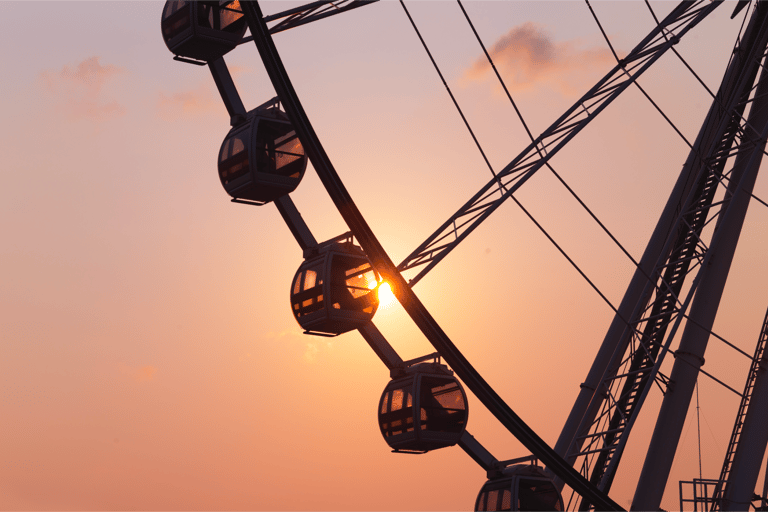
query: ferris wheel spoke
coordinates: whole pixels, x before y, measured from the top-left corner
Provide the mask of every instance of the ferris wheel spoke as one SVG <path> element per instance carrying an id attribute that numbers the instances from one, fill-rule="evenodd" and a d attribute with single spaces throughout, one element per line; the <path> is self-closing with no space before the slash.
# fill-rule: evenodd
<path id="1" fill-rule="evenodd" d="M 313 129 L 289 78 L 263 19 L 259 5 L 255 2 L 243 3 L 243 9 L 264 65 L 296 131 L 303 143 L 316 171 L 333 202 L 361 245 L 376 271 L 391 283 L 393 292 L 416 325 L 465 384 L 499 421 L 510 432 L 555 474 L 601 509 L 606 510 L 620 510 L 620 506 L 588 482 L 558 455 L 510 408 L 479 374 L 448 337 L 412 291 L 367 224 L 340 179 Z"/>
<path id="2" fill-rule="evenodd" d="M 264 21 L 268 24 L 270 33 L 274 34 L 299 26 L 303 25 L 344 12 L 373 3 L 379 0 L 339 0 L 335 1 L 323 0 L 318 0 L 304 5 L 264 17 Z M 248 42 L 254 38 L 250 37 L 245 39 L 241 42 Z"/>
<path id="3" fill-rule="evenodd" d="M 605 482 L 603 488 L 609 488 L 631 428 L 642 406 L 643 400 L 654 380 L 650 377 L 658 370 L 668 346 L 682 319 L 700 278 L 696 277 L 684 304 L 678 305 L 680 292 L 687 276 L 693 275 L 709 261 L 712 243 L 706 244 L 701 238 L 702 229 L 714 218 L 720 224 L 738 184 L 730 184 L 725 201 L 712 201 L 720 181 L 716 177 L 722 174 L 731 148 L 736 148 L 742 163 L 735 162 L 733 169 L 742 169 L 748 158 L 759 158 L 764 148 L 757 143 L 762 135 L 753 140 L 735 137 L 745 124 L 754 123 L 761 127 L 764 122 L 750 112 L 749 121 L 743 121 L 743 97 L 755 94 L 753 100 L 759 97 L 752 85 L 760 62 L 764 58 L 767 35 L 764 28 L 758 32 L 756 28 L 750 32 L 749 54 L 745 53 L 730 72 L 739 79 L 732 82 L 724 78 L 718 97 L 728 105 L 720 119 L 717 108 L 705 125 L 719 127 L 708 135 L 709 142 L 701 142 L 701 135 L 690 155 L 697 156 L 701 167 L 695 180 L 698 185 L 680 205 L 685 204 L 672 229 L 664 231 L 677 234 L 668 240 L 661 256 L 650 275 L 662 277 L 662 284 L 653 291 L 654 298 L 646 303 L 636 302 L 635 312 L 627 316 L 631 285 L 621 306 L 625 313 L 614 320 L 616 332 L 612 324 L 603 346 L 614 350 L 616 354 L 628 352 L 632 370 L 643 370 L 631 376 L 621 377 L 603 371 L 605 376 L 602 384 L 589 384 L 590 388 L 600 389 L 609 383 L 623 380 L 621 397 L 615 408 L 611 422 L 606 425 L 592 424 L 590 432 L 595 434 L 609 430 L 617 432 L 604 437 L 606 446 L 613 448 L 605 454 L 616 452 L 616 456 L 604 456 L 595 464 L 590 462 L 592 482 Z M 574 408 L 583 425 L 593 419 L 596 404 L 601 401 L 596 395 L 595 402 L 586 409 Z M 563 430 L 558 446 L 582 428 L 573 429 L 568 425 Z M 628 316 L 636 330 L 630 335 L 622 324 Z M 630 336 L 637 341 L 642 350 L 627 346 Z M 582 441 L 573 439 L 577 449 Z M 643 277 L 638 275 L 632 280 L 642 281 Z M 616 336 L 620 329 L 624 331 L 620 338 Z M 602 368 L 618 368 L 610 364 Z M 689 157 L 689 162 L 696 162 L 695 158 Z M 706 331 L 712 324 L 702 326 Z M 717 378 L 704 374 L 722 384 Z M 646 279 L 644 287 L 651 285 Z M 583 450 L 580 456 L 588 455 Z"/>
<path id="4" fill-rule="evenodd" d="M 432 235 L 397 266 L 400 271 L 426 265 L 409 283 L 413 286 L 487 218 L 494 211 L 601 112 L 685 34 L 718 7 L 720 2 L 685 2 L 680 4 L 663 20 L 622 60 L 602 79 L 503 169 L 453 215 Z M 500 196 L 489 201 L 489 192 L 495 192 L 497 188 Z M 465 222 L 468 215 L 474 216 L 472 222 Z M 443 240 L 452 236 L 453 240 L 446 244 Z"/>

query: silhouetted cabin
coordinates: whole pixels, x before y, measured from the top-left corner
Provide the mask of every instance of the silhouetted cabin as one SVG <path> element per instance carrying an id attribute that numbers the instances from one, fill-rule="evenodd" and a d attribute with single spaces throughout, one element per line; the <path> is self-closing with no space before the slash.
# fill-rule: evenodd
<path id="1" fill-rule="evenodd" d="M 554 484 L 552 479 L 543 468 L 533 465 L 513 465 L 504 469 L 501 477 L 488 480 L 481 489 L 475 504 L 475 511 L 564 511 L 562 498 Z"/>
<path id="2" fill-rule="evenodd" d="M 468 413 L 466 395 L 460 383 L 446 367 L 437 363 L 421 363 L 405 369 L 400 376 L 393 378 L 385 389 L 379 404 L 379 425 L 385 440 L 394 451 L 420 453 L 455 445 L 460 439 L 466 428 Z"/>
<path id="3" fill-rule="evenodd" d="M 378 277 L 365 254 L 360 247 L 354 245 L 351 240 L 346 242 L 331 241 L 319 246 L 316 254 L 306 259 L 297 271 L 291 290 L 291 302 L 292 310 L 299 324 L 309 334 L 337 335 L 363 326 L 371 320 L 378 306 L 378 295 L 376 289 L 378 282 Z"/>
<path id="4" fill-rule="evenodd" d="M 247 27 L 247 22 L 241 10 L 239 1 L 197 1 L 171 0 L 166 2 L 163 11 L 161 25 L 163 38 L 168 48 L 174 55 L 200 61 L 213 61 L 234 49 L 243 37 Z"/>
<path id="5" fill-rule="evenodd" d="M 218 166 L 219 177 L 226 191 L 234 198 L 247 200 L 263 204 L 274 200 L 295 190 L 302 178 L 307 165 L 308 159 L 295 131 L 284 112 L 279 109 L 276 101 L 253 110 L 247 114 L 245 121 L 232 128 L 222 144 L 219 155 Z"/>

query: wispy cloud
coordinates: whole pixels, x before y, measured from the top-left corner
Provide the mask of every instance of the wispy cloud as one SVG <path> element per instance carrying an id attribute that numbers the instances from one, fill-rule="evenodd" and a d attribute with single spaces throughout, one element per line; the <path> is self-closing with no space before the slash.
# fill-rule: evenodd
<path id="1" fill-rule="evenodd" d="M 528 22 L 513 28 L 494 43 L 488 51 L 510 90 L 524 90 L 543 83 L 553 86 L 569 96 L 581 92 L 577 86 L 591 71 L 606 69 L 615 62 L 609 50 L 603 47 L 585 48 L 576 41 L 554 42 L 542 26 Z M 486 57 L 482 54 L 464 73 L 464 81 L 482 81 L 495 78 Z"/>
<path id="2" fill-rule="evenodd" d="M 135 370 L 133 375 L 134 379 L 138 382 L 147 382 L 153 380 L 157 372 L 157 368 L 151 365 L 147 365 L 142 367 Z"/>
<path id="3" fill-rule="evenodd" d="M 224 106 L 215 94 L 210 84 L 201 82 L 199 86 L 193 89 L 189 89 L 168 94 L 161 92 L 159 93 L 156 105 L 158 115 L 164 120 L 173 121 L 178 119 L 196 117 L 214 111 L 214 109 L 224 110 Z"/>
<path id="4" fill-rule="evenodd" d="M 140 367 L 132 367 L 125 365 L 120 365 L 120 373 L 127 377 L 129 379 L 135 382 L 142 383 L 153 381 L 158 370 L 155 366 L 147 365 Z"/>
<path id="5" fill-rule="evenodd" d="M 73 67 L 65 66 L 55 71 L 43 71 L 39 77 L 39 81 L 48 92 L 57 102 L 57 109 L 63 114 L 72 119 L 87 119 L 99 121 L 117 117 L 125 113 L 125 108 L 115 99 L 107 97 L 104 92 L 105 85 L 119 75 L 125 73 L 124 69 L 110 64 L 102 65 L 99 61 L 100 57 L 94 56 L 82 61 Z"/>

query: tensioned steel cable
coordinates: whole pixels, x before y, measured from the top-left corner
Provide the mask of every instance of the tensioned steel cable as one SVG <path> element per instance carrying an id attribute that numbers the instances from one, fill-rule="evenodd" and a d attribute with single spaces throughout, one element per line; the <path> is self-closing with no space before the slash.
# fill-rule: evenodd
<path id="1" fill-rule="evenodd" d="M 677 127 L 640 85 L 636 79 L 634 83 L 641 92 L 663 117 L 688 146 L 690 148 L 694 147 L 692 145 Z M 617 63 L 621 64 L 622 60 L 618 56 L 611 42 L 610 41 L 590 3 L 589 0 L 585 0 L 586 3 L 591 13 L 611 51 Z"/>
<path id="2" fill-rule="evenodd" d="M 399 0 L 402 6 L 440 78 L 444 85 L 490 171 L 496 178 L 496 174 L 481 145 L 475 135 L 443 76 L 427 45 L 405 5 L 403 0 Z M 628 321 L 620 315 L 617 309 L 594 283 L 570 257 L 517 199 L 512 197 L 515 202 L 539 229 L 606 303 L 627 326 L 634 330 Z M 623 252 L 628 256 L 638 269 L 639 265 L 634 259 L 580 198 L 567 184 L 553 168 L 547 162 L 547 166 L 583 207 L 603 229 Z M 519 110 L 513 100 L 505 84 L 501 78 L 492 60 L 467 14 L 459 0 L 457 0 L 464 14 L 505 91 L 529 136 L 533 140 L 532 135 Z M 751 357 L 723 338 L 707 329 L 706 330 L 746 356 Z M 706 372 L 701 372 L 730 390 L 735 391 L 721 381 Z"/>
<path id="3" fill-rule="evenodd" d="M 569 465 L 523 421 L 481 376 L 453 343 L 413 292 L 375 236 L 345 188 L 315 132 L 294 89 L 264 21 L 258 2 L 243 2 L 242 7 L 263 63 L 291 121 L 294 126 L 319 177 L 336 207 L 366 253 L 375 269 L 393 285 L 393 291 L 398 300 L 419 329 L 475 395 L 499 421 L 506 428 L 527 448 L 573 489 L 585 496 L 601 510 L 623 510 L 616 502 L 589 482 Z"/>
<path id="4" fill-rule="evenodd" d="M 666 115 L 663 111 L 645 91 L 636 80 L 634 83 L 638 88 L 690 148 L 693 149 L 693 147 L 671 120 Z M 591 5 L 589 0 L 585 1 L 610 50 L 617 62 L 621 62 L 601 23 Z M 704 329 L 721 341 L 751 360 L 751 356 L 731 343 L 721 336 L 720 336 L 708 329 Z M 707 90 L 711 94 L 711 92 L 704 83 L 673 47 L 672 49 L 679 58 Z M 753 194 L 751 194 L 754 199 L 767 206 L 768 204 Z M 647 0 L 646 2 L 658 26 L 658 21 Z M 722 385 L 735 392 L 732 388 L 718 381 Z M 687 314 L 682 315 L 688 320 L 691 321 Z M 679 298 L 675 298 L 679 303 Z M 694 324 L 699 325 L 695 321 Z M 715 380 L 713 376 L 709 376 Z M 645 276 L 650 279 L 647 275 Z"/>
<path id="5" fill-rule="evenodd" d="M 399 1 L 440 78 L 444 85 L 490 171 L 495 178 L 497 176 L 481 145 L 448 85 L 433 56 L 403 1 Z M 627 320 L 620 315 L 617 309 L 595 284 L 554 240 L 549 234 L 522 205 L 517 199 L 513 197 L 514 201 L 558 250 L 606 303 L 630 329 L 634 329 Z M 547 166 L 550 170 L 614 242 L 628 257 L 638 269 L 639 265 L 616 238 L 553 168 L 547 162 Z M 459 5 L 508 97 L 529 136 L 533 140 L 532 135 L 520 112 L 492 60 L 467 14 L 460 0 L 456 0 Z M 751 357 L 726 340 L 709 329 L 705 329 L 728 345 L 751 359 Z M 732 388 L 708 373 L 702 372 L 713 380 L 734 392 Z M 664 117 L 668 119 L 664 113 L 657 107 L 657 108 Z M 655 105 L 652 99 L 646 94 L 647 98 Z M 616 55 L 611 46 L 612 52 Z M 687 318 L 686 314 L 682 315 Z"/>
<path id="6" fill-rule="evenodd" d="M 692 75 L 702 86 L 713 99 L 719 103 L 722 109 L 722 105 L 717 97 L 695 71 L 675 48 L 671 46 L 671 49 L 681 62 Z M 741 37 L 747 20 L 749 16 L 749 9 L 746 9 L 737 38 L 737 44 Z M 646 5 L 658 27 L 660 23 L 653 9 L 648 0 L 644 0 Z M 750 193 L 751 197 L 768 208 L 768 203 L 757 196 L 753 193 Z M 604 32 L 603 34 L 610 47 L 608 39 Z M 743 120 L 746 126 L 749 126 L 746 119 Z M 768 151 L 763 150 L 764 154 L 768 155 Z M 664 33 L 665 38 L 668 37 Z M 731 54 L 735 56 L 735 52 Z M 596 15 L 595 18 L 597 22 Z"/>
<path id="7" fill-rule="evenodd" d="M 514 196 L 511 197 L 514 201 L 577 271 L 625 324 L 632 328 L 628 321 L 620 315 L 619 311 L 574 261 L 555 241 L 543 227 Z M 491 172 L 496 178 L 496 174 L 484 153 L 481 146 L 449 88 L 442 75 L 426 44 L 402 0 L 400 2 L 404 9 L 412 25 L 429 56 L 444 85 L 466 125 Z M 567 185 L 549 165 L 550 169 L 579 201 L 586 210 L 591 212 L 575 193 Z M 701 372 L 727 388 L 732 389 L 714 377 L 705 372 Z M 523 123 L 530 137 L 531 134 L 527 126 L 524 122 L 516 106 L 515 108 Z M 624 250 L 621 245 L 606 228 L 604 228 L 617 244 Z M 502 84 L 511 101 L 511 96 L 502 80 Z M 593 214 L 593 217 L 602 227 L 602 223 Z M 494 70 L 501 81 L 494 64 L 491 62 Z M 491 60 L 488 54 L 483 44 L 483 48 L 489 60 Z M 466 12 L 460 2 L 459 3 L 466 16 Z M 625 253 L 632 259 L 631 255 L 625 250 Z M 471 21 L 467 18 L 471 26 Z M 635 266 L 639 265 L 635 262 Z"/>
<path id="8" fill-rule="evenodd" d="M 619 315 L 617 310 L 607 298 L 549 234 L 521 204 L 516 198 L 511 197 L 539 229 L 587 282 L 630 329 L 635 330 L 626 319 Z M 499 72 L 460 0 L 457 1 L 465 17 L 484 53 L 498 80 L 514 109 L 529 137 L 534 140 L 530 130 Z M 641 269 L 636 261 L 610 231 L 552 167 L 547 161 L 547 166 L 550 170 L 594 220 L 644 275 L 651 282 L 653 280 Z M 705 328 L 689 318 L 687 314 L 681 313 L 684 317 L 751 360 L 751 356 L 721 336 L 711 330 Z M 703 374 L 730 390 L 738 394 L 735 390 L 710 374 L 702 371 Z M 615 52 L 611 46 L 611 51 L 618 60 Z M 479 148 L 479 142 L 475 138 L 475 141 Z M 658 288 L 654 281 L 654 287 Z M 650 101 L 654 102 L 646 95 Z M 675 298 L 679 303 L 679 298 Z"/>
<path id="9" fill-rule="evenodd" d="M 475 135 L 443 76 L 427 45 L 403 1 L 399 0 L 417 35 L 450 96 L 455 106 L 462 118 L 476 145 L 493 176 L 497 176 L 484 151 L 479 141 Z M 543 227 L 521 203 L 512 195 L 513 200 L 559 251 L 617 315 L 619 315 L 618 310 L 594 283 L 555 241 Z M 504 89 L 518 114 L 529 137 L 533 140 L 533 136 L 524 120 L 502 80 Z M 466 13 L 459 0 L 459 4 L 466 17 Z M 491 60 L 491 64 L 498 76 L 495 66 Z M 477 34 L 470 20 L 470 24 L 477 37 Z M 486 51 L 484 45 L 482 50 Z M 486 56 L 490 57 L 486 52 Z M 625 319 L 624 321 L 629 325 Z"/>
<path id="10" fill-rule="evenodd" d="M 618 310 L 576 263 L 560 246 L 545 229 L 521 203 L 515 197 L 511 196 L 514 201 L 537 227 L 597 293 L 615 313 L 631 330 L 635 330 L 625 318 L 619 314 Z M 460 0 L 457 1 L 463 13 L 497 78 L 529 137 L 534 140 L 530 130 L 499 72 Z M 650 282 L 651 278 L 640 267 L 631 255 L 591 210 L 552 167 L 547 161 L 547 166 L 550 170 L 589 214 L 633 263 L 645 276 Z M 687 314 L 682 313 L 684 317 L 748 358 L 752 360 L 751 356 L 711 330 L 703 327 L 689 318 Z M 702 373 L 724 387 L 737 394 L 738 392 L 709 373 L 702 371 Z M 475 139 L 478 148 L 482 151 L 479 142 Z M 618 61 L 616 54 L 611 45 L 611 50 Z M 649 100 L 656 105 L 651 98 L 646 94 Z M 674 350 L 669 351 L 675 355 Z M 675 298 L 679 303 L 679 298 Z M 664 113 L 660 111 L 665 118 Z"/>
<path id="11" fill-rule="evenodd" d="M 400 0 L 400 3 L 429 58 L 433 65 L 449 95 L 476 145 L 494 178 L 498 178 L 471 127 L 453 94 L 422 36 L 415 23 L 403 0 Z M 500 187 L 505 188 L 499 180 L 498 182 Z"/>
<path id="12" fill-rule="evenodd" d="M 515 111 L 525 130 L 532 142 L 535 140 L 528 126 L 495 65 L 492 58 L 487 50 L 463 5 L 460 0 L 456 0 L 483 51 L 499 82 Z M 612 233 L 600 220 L 586 204 L 554 169 L 548 161 L 545 165 L 601 228 L 630 260 L 635 266 L 639 266 L 637 262 Z M 541 150 L 537 149 L 540 155 Z"/>
<path id="13" fill-rule="evenodd" d="M 636 268 L 640 269 L 648 281 L 652 279 L 640 268 L 638 263 L 626 249 L 586 204 L 554 169 L 549 162 L 546 162 L 546 166 L 583 208 L 609 237 L 620 250 L 626 255 Z M 497 69 L 492 59 L 469 16 L 460 0 L 457 0 L 462 12 L 484 53 L 506 95 L 513 107 L 520 121 L 532 142 L 534 138 L 518 107 L 512 97 L 505 83 Z M 630 329 L 633 329 L 626 320 L 621 318 Z M 615 52 L 611 46 L 611 50 L 618 61 L 619 60 Z M 536 149 L 541 155 L 541 150 Z"/>
<path id="14" fill-rule="evenodd" d="M 483 51 L 501 86 L 514 109 L 521 123 L 532 142 L 534 138 L 524 118 L 493 61 L 487 49 L 464 7 L 461 0 L 456 0 L 464 16 Z M 592 218 L 611 239 L 615 244 L 643 274 L 651 282 L 651 277 L 640 268 L 638 263 L 611 232 L 586 204 L 554 169 L 547 161 L 546 166 Z M 594 288 L 592 283 L 552 239 L 519 202 L 515 201 L 521 208 L 550 240 Z M 699 326 L 746 357 L 752 360 L 751 356 L 731 343 L 721 336 L 709 329 Z M 612 46 L 609 45 L 614 56 L 619 60 Z M 628 327 L 632 328 L 626 320 L 620 317 Z M 616 311 L 612 304 L 606 300 L 609 306 Z M 691 321 L 686 314 L 683 315 Z M 598 293 L 602 295 L 600 291 L 596 289 Z M 699 323 L 692 321 L 697 325 Z"/>

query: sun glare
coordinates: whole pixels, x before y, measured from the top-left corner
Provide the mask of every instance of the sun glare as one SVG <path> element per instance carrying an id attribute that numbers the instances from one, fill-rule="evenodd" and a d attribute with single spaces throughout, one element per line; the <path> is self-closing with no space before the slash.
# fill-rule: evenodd
<path id="1" fill-rule="evenodd" d="M 394 295 L 388 282 L 382 282 L 378 288 L 378 293 L 379 303 L 380 307 L 388 308 L 397 301 Z"/>

